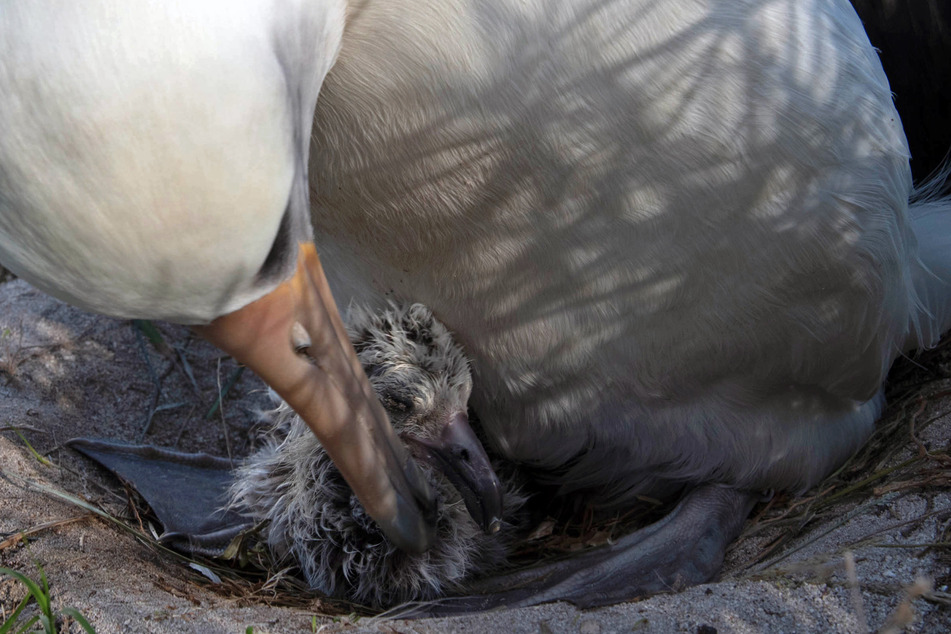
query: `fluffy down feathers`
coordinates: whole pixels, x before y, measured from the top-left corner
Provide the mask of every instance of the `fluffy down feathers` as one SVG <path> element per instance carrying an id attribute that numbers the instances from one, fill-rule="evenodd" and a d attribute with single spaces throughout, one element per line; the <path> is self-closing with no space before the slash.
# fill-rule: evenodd
<path id="1" fill-rule="evenodd" d="M 367 514 L 310 430 L 285 404 L 274 412 L 269 441 L 240 468 L 232 492 L 233 504 L 259 521 L 268 520 L 264 535 L 274 555 L 298 565 L 311 586 L 330 595 L 377 607 L 434 598 L 458 588 L 464 580 L 496 570 L 505 563 L 505 552 L 518 523 L 514 518 L 525 499 L 511 482 L 507 482 L 505 519 L 500 534 L 486 536 L 469 515 L 459 494 L 440 473 L 420 462 L 439 500 L 437 538 L 432 548 L 424 554 L 407 554 L 391 544 Z M 424 306 L 417 304 L 407 307 L 393 307 L 377 315 L 358 309 L 351 312 L 350 336 L 372 384 L 401 437 L 429 438 L 442 413 L 457 407 L 464 411 L 472 385 L 466 358 L 449 333 Z"/>

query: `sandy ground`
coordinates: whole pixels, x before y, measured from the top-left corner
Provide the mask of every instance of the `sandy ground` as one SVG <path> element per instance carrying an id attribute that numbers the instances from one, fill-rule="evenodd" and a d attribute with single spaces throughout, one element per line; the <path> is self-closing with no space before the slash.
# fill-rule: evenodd
<path id="1" fill-rule="evenodd" d="M 234 374 L 234 365 L 182 328 L 160 325 L 165 341 L 178 346 L 180 353 L 159 354 L 128 323 L 85 314 L 49 298 L 19 280 L 0 284 L 0 565 L 37 577 L 40 564 L 51 584 L 54 607 L 76 606 L 102 632 L 278 632 L 468 632 L 549 633 L 666 632 L 876 632 L 894 618 L 909 632 L 951 632 L 949 540 L 951 536 L 951 467 L 937 459 L 917 460 L 915 470 L 899 469 L 857 500 L 850 496 L 806 522 L 752 521 L 730 553 L 720 582 L 590 612 L 559 604 L 444 619 L 407 620 L 323 616 L 320 600 L 301 601 L 304 607 L 276 607 L 230 584 L 214 584 L 179 559 L 142 543 L 133 535 L 48 492 L 62 491 L 92 502 L 138 525 L 128 508 L 126 493 L 103 471 L 61 445 L 66 439 L 81 435 L 151 443 L 236 457 L 246 451 L 249 429 L 268 402 L 260 383 L 249 373 L 243 374 L 221 412 L 205 417 L 219 390 Z M 951 428 L 951 353 L 933 353 L 925 369 L 912 376 L 922 394 L 904 399 L 904 411 L 891 411 L 891 419 L 905 421 L 880 463 L 852 476 L 857 483 L 887 465 L 898 465 L 926 450 L 947 456 Z M 0 623 L 24 594 L 23 586 L 9 578 L 0 580 Z M 919 576 L 934 580 L 935 592 L 908 601 L 905 597 Z M 795 537 L 757 563 L 764 550 L 791 530 Z M 768 518 L 797 506 L 785 500 L 765 513 Z M 54 464 L 44 466 L 28 449 L 24 439 Z M 912 441 L 908 422 L 914 417 L 921 446 Z M 171 363 L 170 358 L 186 358 L 195 383 L 181 362 Z M 10 536 L 34 529 L 25 543 Z M 849 553 L 855 562 L 854 575 L 846 572 Z M 146 419 L 157 410 L 145 434 Z M 22 438 L 10 428 L 21 427 Z"/>

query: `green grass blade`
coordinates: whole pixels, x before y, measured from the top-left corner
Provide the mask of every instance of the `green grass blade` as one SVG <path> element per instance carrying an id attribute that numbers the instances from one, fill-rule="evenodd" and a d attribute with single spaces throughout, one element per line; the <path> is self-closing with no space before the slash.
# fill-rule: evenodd
<path id="1" fill-rule="evenodd" d="M 0 567 L 0 574 L 11 576 L 18 580 L 26 586 L 29 593 L 35 600 L 36 598 L 38 604 L 41 602 L 43 595 L 42 591 L 38 584 L 24 574 L 12 569 Z"/>
<path id="2" fill-rule="evenodd" d="M 224 400 L 240 378 L 246 369 L 245 366 L 239 366 L 232 374 L 220 392 L 217 399 L 206 413 L 204 417 L 205 420 L 210 420 L 215 414 L 221 406 Z"/>
<path id="3" fill-rule="evenodd" d="M 192 368 L 188 360 L 183 347 L 179 346 L 175 346 L 174 351 L 181 365 L 183 371 L 190 382 L 193 390 L 196 395 L 200 395 L 200 390 Z"/>
<path id="4" fill-rule="evenodd" d="M 42 567 L 38 565 L 41 577 L 42 587 L 37 583 L 22 573 L 8 568 L 0 568 L 0 574 L 6 574 L 14 577 L 26 586 L 28 591 L 35 601 L 41 613 L 38 618 L 42 621 L 44 628 L 47 632 L 55 632 L 55 623 L 53 618 L 49 588 L 45 573 Z"/>
<path id="5" fill-rule="evenodd" d="M 33 456 L 42 464 L 46 466 L 52 466 L 53 463 L 48 459 L 38 453 L 32 446 L 19 429 L 14 429 L 15 433 L 19 436 Z"/>
<path id="6" fill-rule="evenodd" d="M 135 327 L 139 329 L 157 351 L 163 352 L 168 348 L 163 337 L 153 322 L 149 320 L 133 319 L 132 321 Z"/>
<path id="7" fill-rule="evenodd" d="M 27 588 L 28 594 L 20 603 L 7 620 L 0 627 L 0 634 L 9 634 L 14 627 L 19 616 L 31 598 L 35 600 L 42 614 L 31 617 L 29 621 L 17 630 L 15 634 L 23 634 L 39 621 L 42 625 L 45 632 L 56 634 L 56 618 L 52 611 L 51 600 L 48 579 L 42 566 L 37 565 L 40 573 L 41 585 L 22 573 L 12 569 L 0 567 L 0 575 L 10 576 L 21 582 Z M 62 610 L 59 614 L 70 616 L 89 634 L 95 634 L 95 629 L 79 611 L 70 607 Z"/>
<path id="8" fill-rule="evenodd" d="M 96 630 L 84 616 L 77 609 L 70 607 L 62 609 L 61 613 L 73 618 L 83 629 L 88 634 L 96 634 Z"/>
<path id="9" fill-rule="evenodd" d="M 12 630 L 16 623 L 20 614 L 25 609 L 33 595 L 27 594 L 11 614 L 7 620 L 0 624 L 0 634 L 6 634 Z"/>
<path id="10" fill-rule="evenodd" d="M 53 617 L 51 606 L 51 599 L 48 581 L 43 568 L 38 565 L 42 584 L 43 598 L 43 602 L 38 601 L 45 615 L 52 621 Z"/>
<path id="11" fill-rule="evenodd" d="M 17 634 L 22 634 L 27 631 L 39 620 L 39 616 L 34 616 L 15 633 Z"/>

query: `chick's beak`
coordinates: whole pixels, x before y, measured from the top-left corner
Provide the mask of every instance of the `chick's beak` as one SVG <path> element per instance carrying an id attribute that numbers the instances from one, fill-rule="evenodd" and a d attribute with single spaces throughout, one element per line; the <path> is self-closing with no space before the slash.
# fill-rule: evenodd
<path id="1" fill-rule="evenodd" d="M 264 297 L 205 326 L 194 327 L 197 332 L 258 374 L 307 422 L 366 509 L 395 544 L 408 552 L 424 552 L 433 540 L 436 504 L 431 490 L 393 430 L 384 410 L 375 396 L 347 336 L 312 242 L 300 246 L 296 274 Z M 306 357 L 297 352 L 295 338 L 299 339 L 302 328 L 309 339 Z"/>
<path id="2" fill-rule="evenodd" d="M 437 437 L 430 439 L 408 437 L 413 452 L 419 459 L 428 463 L 443 473 L 460 494 L 472 519 L 489 535 L 500 531 L 503 506 L 503 495 L 501 484 L 483 447 L 472 429 L 464 412 L 456 412 L 450 416 Z"/>

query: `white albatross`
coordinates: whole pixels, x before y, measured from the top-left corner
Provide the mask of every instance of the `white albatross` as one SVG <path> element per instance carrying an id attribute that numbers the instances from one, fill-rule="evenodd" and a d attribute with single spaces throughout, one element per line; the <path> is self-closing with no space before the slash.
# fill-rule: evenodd
<path id="1" fill-rule="evenodd" d="M 641 495 L 669 498 L 687 493 L 681 505 L 660 523 L 607 548 L 484 587 L 521 589 L 483 601 L 460 601 L 460 609 L 564 599 L 588 606 L 704 581 L 713 576 L 759 491 L 806 489 L 841 464 L 867 439 L 882 408 L 882 381 L 896 356 L 934 343 L 951 324 L 951 200 L 913 192 L 905 135 L 879 60 L 848 0 L 392 0 L 352 2 L 341 51 L 318 99 L 310 161 L 314 231 L 336 296 L 378 306 L 388 297 L 423 303 L 453 332 L 472 361 L 472 400 L 490 448 L 562 488 L 560 493 L 614 509 L 629 507 Z"/>
<path id="2" fill-rule="evenodd" d="M 86 309 L 122 317 L 163 319 L 201 326 L 198 331 L 256 371 L 301 414 L 321 440 L 371 514 L 400 546 L 420 552 L 429 545 L 433 512 L 431 493 L 394 433 L 373 394 L 348 341 L 313 248 L 308 214 L 307 147 L 318 89 L 338 50 L 343 27 L 343 2 L 132 2 L 102 0 L 77 3 L 39 2 L 7 3 L 0 9 L 0 261 L 14 273 L 51 294 Z M 299 344 L 307 344 L 313 363 L 294 352 Z"/>

